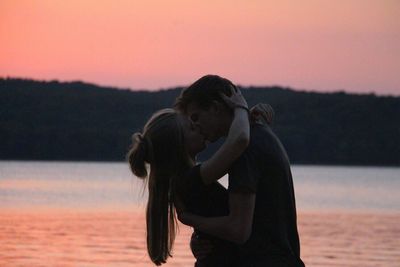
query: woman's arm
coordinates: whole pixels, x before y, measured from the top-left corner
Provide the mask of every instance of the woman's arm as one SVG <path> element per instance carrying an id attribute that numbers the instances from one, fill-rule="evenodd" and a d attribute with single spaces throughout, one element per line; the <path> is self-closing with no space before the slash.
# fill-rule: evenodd
<path id="1" fill-rule="evenodd" d="M 228 135 L 225 141 L 215 154 L 208 160 L 202 163 L 200 168 L 200 172 L 202 179 L 205 184 L 209 184 L 217 180 L 227 173 L 228 170 L 231 165 L 242 153 L 248 146 L 250 137 L 249 120 L 249 115 L 246 101 L 238 89 L 233 88 L 231 97 L 227 97 L 226 95 L 221 95 L 225 101 L 225 103 L 233 109 L 234 113 L 234 117 L 230 127 Z"/>
<path id="2" fill-rule="evenodd" d="M 229 198 L 229 203 L 230 211 L 228 216 L 214 217 L 204 217 L 189 213 L 183 212 L 177 215 L 180 221 L 185 224 L 193 227 L 201 231 L 215 236 L 238 244 L 242 244 L 246 242 L 250 236 L 252 230 L 252 226 L 256 195 L 252 193 L 230 193 Z"/>

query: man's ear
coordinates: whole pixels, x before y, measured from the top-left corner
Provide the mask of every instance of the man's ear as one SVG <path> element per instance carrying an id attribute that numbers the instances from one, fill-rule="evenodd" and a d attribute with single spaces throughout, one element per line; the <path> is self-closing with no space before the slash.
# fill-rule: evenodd
<path id="1" fill-rule="evenodd" d="M 213 99 L 211 106 L 210 104 L 210 109 L 213 113 L 217 114 L 220 113 L 223 107 L 222 103 L 218 101 L 214 100 Z"/>

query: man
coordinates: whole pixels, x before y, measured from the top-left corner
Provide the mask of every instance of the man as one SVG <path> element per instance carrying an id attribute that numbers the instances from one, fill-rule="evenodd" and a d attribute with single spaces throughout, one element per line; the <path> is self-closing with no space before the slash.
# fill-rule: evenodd
<path id="1" fill-rule="evenodd" d="M 297 219 L 292 177 L 288 157 L 280 141 L 267 125 L 253 124 L 250 130 L 250 142 L 248 147 L 228 171 L 229 175 L 229 215 L 225 216 L 208 218 L 186 213 L 179 214 L 181 221 L 202 231 L 226 240 L 239 244 L 240 251 L 238 256 L 239 266 L 305 266 L 300 258 L 300 246 L 297 228 Z M 215 75 L 208 75 L 201 78 L 184 90 L 178 98 L 175 106 L 182 112 L 187 115 L 208 141 L 213 142 L 226 135 L 229 131 L 233 116 L 232 109 L 225 105 L 220 93 L 230 94 L 230 88 L 234 85 L 228 80 Z"/>

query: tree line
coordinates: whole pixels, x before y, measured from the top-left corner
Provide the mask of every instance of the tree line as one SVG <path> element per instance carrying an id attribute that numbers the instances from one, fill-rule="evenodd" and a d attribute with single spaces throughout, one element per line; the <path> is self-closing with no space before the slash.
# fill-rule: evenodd
<path id="1" fill-rule="evenodd" d="M 171 107 L 182 88 L 172 88 L 154 92 L 102 87 L 92 84 L 80 82 L 39 81 L 24 79 L 0 78 L 0 159 L 37 160 L 123 161 L 129 147 L 132 133 L 140 130 L 153 112 L 162 108 Z M 385 165 L 400 166 L 400 97 L 388 96 L 377 96 L 373 94 L 350 94 L 342 92 L 328 93 L 304 92 L 275 86 L 273 87 L 246 87 L 241 89 L 250 106 L 260 102 L 270 103 L 276 112 L 273 128 L 286 148 L 292 163 L 309 164 L 375 165 Z M 202 154 L 202 158 L 209 156 L 216 146 L 212 147 Z"/>

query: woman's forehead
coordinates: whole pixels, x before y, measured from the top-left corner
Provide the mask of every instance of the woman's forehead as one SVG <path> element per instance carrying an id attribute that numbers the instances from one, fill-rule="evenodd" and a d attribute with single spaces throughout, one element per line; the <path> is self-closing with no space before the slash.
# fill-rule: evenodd
<path id="1" fill-rule="evenodd" d="M 189 118 L 185 115 L 183 114 L 178 114 L 178 119 L 181 121 L 182 125 L 187 126 L 189 126 L 190 122 Z"/>
<path id="2" fill-rule="evenodd" d="M 200 106 L 196 103 L 195 102 L 191 102 L 187 107 L 186 113 L 190 116 L 193 113 L 197 113 L 201 111 L 201 110 Z"/>

